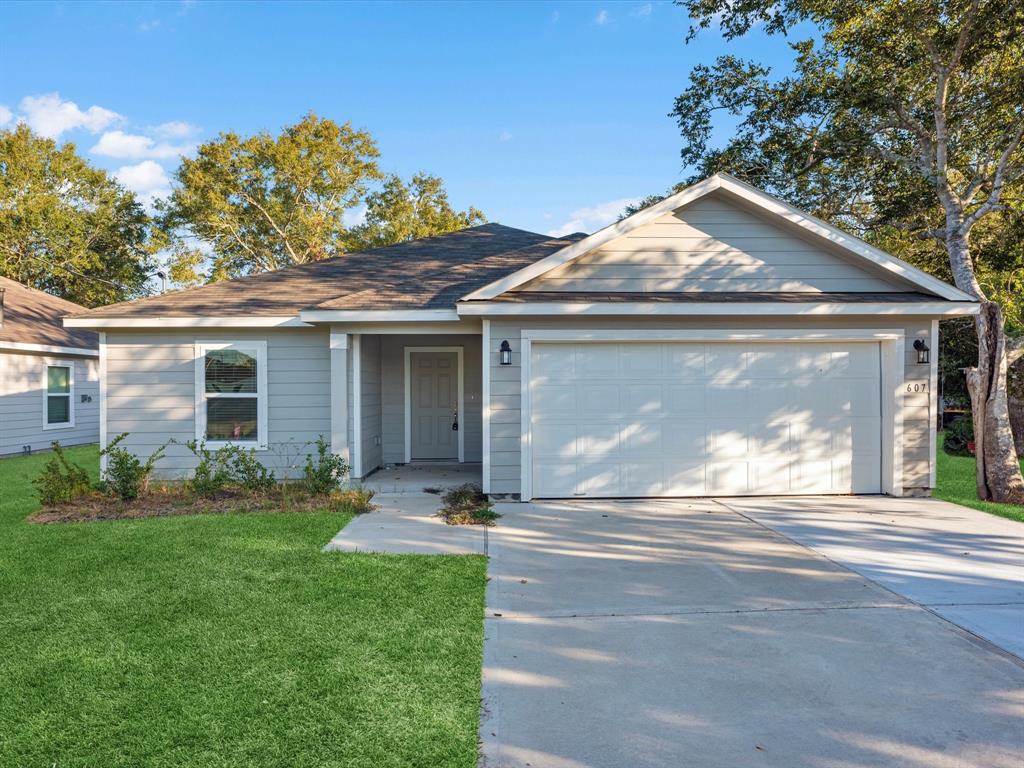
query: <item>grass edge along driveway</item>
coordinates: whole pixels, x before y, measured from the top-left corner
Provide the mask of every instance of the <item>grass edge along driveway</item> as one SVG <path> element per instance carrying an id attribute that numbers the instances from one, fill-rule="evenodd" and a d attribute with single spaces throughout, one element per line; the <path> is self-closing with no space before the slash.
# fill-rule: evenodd
<path id="1" fill-rule="evenodd" d="M 321 553 L 321 547 L 348 520 L 329 513 L 211 515 L 78 524 L 32 525 L 23 520 L 37 506 L 31 482 L 49 455 L 0 459 L 0 681 L 0 765 L 91 766 L 476 766 L 486 563 L 483 557 Z M 68 449 L 71 459 L 98 473 L 96 446 Z"/>

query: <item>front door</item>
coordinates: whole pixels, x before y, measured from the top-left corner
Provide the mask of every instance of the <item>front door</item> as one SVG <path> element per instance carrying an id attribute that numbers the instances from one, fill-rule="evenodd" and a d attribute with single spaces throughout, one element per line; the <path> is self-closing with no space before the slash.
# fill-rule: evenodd
<path id="1" fill-rule="evenodd" d="M 440 351 L 416 351 L 410 353 L 410 401 L 411 460 L 458 459 L 458 432 L 452 427 L 458 423 L 458 369 L 456 352 Z"/>

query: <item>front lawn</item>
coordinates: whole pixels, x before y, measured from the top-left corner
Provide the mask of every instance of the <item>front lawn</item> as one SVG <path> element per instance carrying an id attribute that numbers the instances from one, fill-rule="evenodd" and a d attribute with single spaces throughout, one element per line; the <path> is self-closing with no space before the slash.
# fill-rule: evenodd
<path id="1" fill-rule="evenodd" d="M 977 499 L 975 475 L 976 468 L 974 458 L 967 456 L 954 456 L 945 452 L 940 446 L 937 452 L 937 475 L 934 496 L 943 500 L 1019 521 L 1024 522 L 1024 506 L 981 501 Z"/>
<path id="2" fill-rule="evenodd" d="M 23 521 L 37 507 L 31 481 L 48 457 L 37 455 L 0 461 L 0 765 L 23 766 L 425 766 L 476 766 L 485 563 L 483 558 L 321 553 L 322 547 L 347 520 L 332 513 L 256 513 L 41 525 Z M 69 449 L 70 458 L 98 472 L 96 447 Z"/>

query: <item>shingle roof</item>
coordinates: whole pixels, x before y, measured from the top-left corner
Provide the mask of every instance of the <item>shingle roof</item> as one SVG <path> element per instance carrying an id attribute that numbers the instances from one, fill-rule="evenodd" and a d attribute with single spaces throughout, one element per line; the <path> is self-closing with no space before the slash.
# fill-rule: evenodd
<path id="1" fill-rule="evenodd" d="M 570 241 L 491 223 L 439 236 L 422 239 L 320 261 L 104 307 L 80 313 L 75 317 L 102 318 L 112 317 L 271 316 L 292 316 L 305 309 L 411 309 L 453 307 L 456 300 L 474 287 L 481 286 L 565 246 Z"/>
<path id="2" fill-rule="evenodd" d="M 62 317 L 86 311 L 82 306 L 21 284 L 5 277 L 0 277 L 0 289 L 4 290 L 3 320 L 0 324 L 0 342 L 9 342 L 90 349 L 98 350 L 98 334 L 90 331 L 63 328 Z"/>

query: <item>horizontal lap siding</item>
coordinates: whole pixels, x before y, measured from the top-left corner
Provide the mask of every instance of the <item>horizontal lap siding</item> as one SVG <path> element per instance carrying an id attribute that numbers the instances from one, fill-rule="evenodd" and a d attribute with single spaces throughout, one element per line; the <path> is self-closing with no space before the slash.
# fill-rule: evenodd
<path id="1" fill-rule="evenodd" d="M 518 494 L 521 489 L 521 381 L 521 332 L 524 328 L 541 329 L 622 329 L 757 330 L 773 328 L 794 329 L 798 331 L 861 328 L 902 328 L 905 334 L 904 391 L 908 384 L 928 384 L 929 366 L 917 364 L 912 342 L 918 338 L 929 340 L 930 319 L 851 318 L 847 320 L 814 320 L 812 325 L 798 319 L 774 318 L 757 318 L 755 322 L 745 318 L 722 319 L 712 322 L 697 318 L 645 317 L 637 319 L 519 319 L 496 318 L 491 320 L 492 349 L 489 353 L 491 372 L 491 492 L 497 494 Z M 928 488 L 931 460 L 929 431 L 934 427 L 935 393 L 904 393 L 900 395 L 903 410 L 904 486 L 908 489 Z M 506 338 L 513 348 L 512 365 L 499 366 L 497 347 Z"/>
<path id="2" fill-rule="evenodd" d="M 19 453 L 26 444 L 34 451 L 48 448 L 54 440 L 66 446 L 94 443 L 99 441 L 99 392 L 98 361 L 93 358 L 76 358 L 0 352 L 0 455 Z M 73 405 L 75 426 L 66 428 L 43 429 L 44 409 L 44 386 L 45 366 L 51 364 L 74 364 L 74 390 Z M 91 398 L 91 402 L 82 403 L 82 395 Z"/>
<path id="3" fill-rule="evenodd" d="M 479 335 L 381 335 L 381 393 L 382 411 L 381 422 L 383 442 L 382 462 L 388 464 L 405 462 L 405 374 L 404 349 L 408 346 L 463 346 L 464 390 L 464 413 L 460 418 L 460 428 L 464 430 L 465 462 L 480 462 L 482 457 L 481 395 L 482 387 L 480 341 Z"/>
<path id="4" fill-rule="evenodd" d="M 382 464 L 382 443 L 381 418 L 382 413 L 381 384 L 381 337 L 368 335 L 361 338 L 361 391 L 362 471 L 364 476 Z"/>
<path id="5" fill-rule="evenodd" d="M 901 290 L 896 284 L 850 261 L 720 196 L 713 195 L 698 200 L 633 231 L 580 258 L 524 285 L 522 291 L 646 292 L 727 292 L 846 291 L 882 292 Z"/>
<path id="6" fill-rule="evenodd" d="M 143 458 L 169 439 L 175 439 L 158 465 L 159 476 L 175 478 L 189 475 L 197 462 L 184 443 L 195 438 L 195 375 L 194 344 L 198 341 L 230 341 L 263 340 L 267 341 L 268 391 L 268 451 L 257 451 L 257 457 L 280 477 L 293 476 L 300 471 L 306 454 L 316 449 L 312 445 L 320 435 L 330 440 L 330 369 L 328 332 L 317 329 L 293 329 L 258 332 L 228 331 L 196 334 L 179 332 L 107 332 L 107 431 L 109 439 L 124 431 L 130 433 L 124 444 L 134 453 Z"/>

